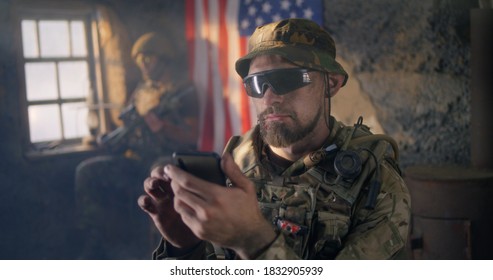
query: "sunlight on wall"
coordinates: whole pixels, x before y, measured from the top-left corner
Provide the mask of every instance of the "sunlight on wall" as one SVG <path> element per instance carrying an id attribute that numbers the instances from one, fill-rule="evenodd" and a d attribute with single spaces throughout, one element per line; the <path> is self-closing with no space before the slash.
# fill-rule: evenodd
<path id="1" fill-rule="evenodd" d="M 368 96 L 362 92 L 359 82 L 353 75 L 351 65 L 338 56 L 337 60 L 343 67 L 349 75 L 349 78 L 346 85 L 332 98 L 331 113 L 336 119 L 348 125 L 356 123 L 359 116 L 363 116 L 363 123 L 368 126 L 374 134 L 379 134 L 384 132 L 379 122 L 375 109 Z"/>

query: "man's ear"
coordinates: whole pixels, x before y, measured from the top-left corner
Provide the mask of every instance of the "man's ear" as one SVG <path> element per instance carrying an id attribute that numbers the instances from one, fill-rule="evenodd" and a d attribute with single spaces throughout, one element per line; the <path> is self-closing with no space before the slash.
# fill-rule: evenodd
<path id="1" fill-rule="evenodd" d="M 333 73 L 329 73 L 328 75 L 329 79 L 330 97 L 332 97 L 336 95 L 340 88 L 341 88 L 345 78 L 345 76 L 340 74 Z"/>

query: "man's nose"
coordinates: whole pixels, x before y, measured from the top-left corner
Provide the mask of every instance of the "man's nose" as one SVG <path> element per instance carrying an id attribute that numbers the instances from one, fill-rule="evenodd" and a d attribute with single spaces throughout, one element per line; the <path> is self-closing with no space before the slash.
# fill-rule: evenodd
<path id="1" fill-rule="evenodd" d="M 262 89 L 263 95 L 262 99 L 265 105 L 270 106 L 274 103 L 278 103 L 284 98 L 280 95 L 277 95 L 269 84 L 265 83 L 262 85 Z"/>

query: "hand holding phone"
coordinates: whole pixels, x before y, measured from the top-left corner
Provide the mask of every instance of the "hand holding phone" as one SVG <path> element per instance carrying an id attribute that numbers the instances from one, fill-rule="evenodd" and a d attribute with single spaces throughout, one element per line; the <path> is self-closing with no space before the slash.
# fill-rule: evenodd
<path id="1" fill-rule="evenodd" d="M 213 152 L 174 152 L 172 157 L 175 165 L 199 178 L 219 185 L 226 186 L 226 177 L 223 172 L 220 165 L 221 157 L 217 153 Z"/>

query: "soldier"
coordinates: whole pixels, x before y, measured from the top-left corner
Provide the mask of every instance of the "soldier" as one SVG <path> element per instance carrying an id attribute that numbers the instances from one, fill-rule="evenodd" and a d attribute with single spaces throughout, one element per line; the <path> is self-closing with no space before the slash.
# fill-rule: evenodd
<path id="1" fill-rule="evenodd" d="M 131 55 L 141 72 L 143 81 L 138 85 L 129 100 L 128 105 L 121 114 L 123 125 L 102 138 L 100 145 L 110 153 L 110 155 L 91 158 L 78 165 L 76 172 L 76 203 L 78 219 L 77 226 L 81 233 L 83 248 L 79 258 L 90 259 L 137 259 L 149 254 L 149 236 L 141 233 L 149 229 L 148 218 L 134 205 L 139 193 L 139 186 L 152 168 L 157 162 L 166 161 L 174 150 L 196 150 L 198 134 L 198 97 L 194 88 L 188 81 L 185 69 L 180 68 L 183 62 L 179 60 L 178 52 L 172 43 L 162 35 L 155 33 L 147 33 L 140 37 L 134 44 Z"/>
<path id="2" fill-rule="evenodd" d="M 259 123 L 245 135 L 233 137 L 225 148 L 221 163 L 230 187 L 226 188 L 200 179 L 172 165 L 155 169 L 144 183 L 145 194 L 138 199 L 139 206 L 150 215 L 163 238 L 153 255 L 154 259 L 213 259 L 222 258 L 261 259 L 386 259 L 399 258 L 405 250 L 410 218 L 410 196 L 397 167 L 398 150 L 395 141 L 386 135 L 372 135 L 361 119 L 353 126 L 347 126 L 330 117 L 330 100 L 347 81 L 348 75 L 335 58 L 335 45 L 330 35 L 314 22 L 303 19 L 287 19 L 258 27 L 249 40 L 249 53 L 236 62 L 236 70 L 243 80 L 246 91 L 256 107 Z"/>

